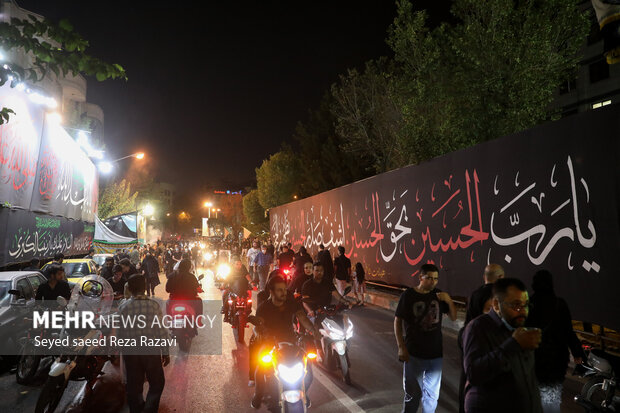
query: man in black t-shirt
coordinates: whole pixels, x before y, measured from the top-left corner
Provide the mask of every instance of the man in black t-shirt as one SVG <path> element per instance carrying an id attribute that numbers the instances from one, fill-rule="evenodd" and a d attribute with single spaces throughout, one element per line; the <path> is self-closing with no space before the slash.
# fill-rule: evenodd
<path id="1" fill-rule="evenodd" d="M 264 379 L 265 373 L 261 364 L 256 362 L 261 354 L 265 353 L 274 345 L 273 338 L 278 342 L 285 342 L 296 343 L 296 337 L 293 325 L 293 317 L 297 317 L 298 321 L 309 331 L 313 331 L 316 337 L 320 335 L 314 327 L 299 304 L 293 300 L 288 300 L 287 286 L 285 280 L 279 276 L 273 276 L 269 282 L 270 298 L 260 305 L 255 313 L 260 323 L 260 328 L 263 332 L 264 342 L 254 343 L 250 349 L 250 371 L 256 364 L 255 373 L 256 385 L 252 405 L 256 409 L 260 408 L 266 383 Z M 307 365 L 308 371 L 306 376 L 305 385 L 307 391 L 312 380 L 311 365 Z"/>
<path id="2" fill-rule="evenodd" d="M 302 288 L 302 295 L 303 305 L 307 312 L 309 317 L 315 317 L 315 311 L 319 308 L 330 305 L 333 297 L 339 302 L 350 307 L 351 305 L 336 289 L 333 283 L 328 279 L 324 277 L 324 271 L 322 263 L 316 261 L 313 265 L 313 278 L 305 282 Z"/>
<path id="3" fill-rule="evenodd" d="M 404 362 L 404 380 L 405 395 L 403 409 L 404 413 L 417 412 L 421 401 L 423 413 L 434 412 L 436 408 L 440 390 L 443 354 L 441 325 L 442 321 L 442 313 L 448 313 L 452 321 L 456 320 L 456 309 L 450 295 L 435 288 L 438 281 L 438 268 L 431 264 L 423 264 L 420 269 L 420 280 L 417 287 L 407 289 L 400 297 L 395 314 L 394 327 L 398 348 L 398 359 Z M 405 330 L 405 336 L 403 339 L 403 321 Z"/>
<path id="4" fill-rule="evenodd" d="M 70 300 L 71 294 L 71 289 L 65 279 L 65 272 L 63 267 L 58 264 L 52 264 L 47 267 L 49 277 L 48 281 L 40 285 L 37 290 L 35 298 L 37 300 L 44 300 L 55 301 L 60 296 L 64 297 L 66 300 Z"/>
<path id="5" fill-rule="evenodd" d="M 350 281 L 351 277 L 351 262 L 349 258 L 345 256 L 345 250 L 344 246 L 338 246 L 338 256 L 334 260 L 334 264 L 335 280 L 338 291 L 341 295 L 344 294 L 344 290 L 346 286 Z"/>
<path id="6" fill-rule="evenodd" d="M 291 251 L 287 245 L 283 245 L 282 247 L 282 251 L 278 257 L 278 267 L 281 268 L 291 268 L 293 267 L 293 263 L 295 256 L 293 251 Z"/>
<path id="7" fill-rule="evenodd" d="M 117 264 L 113 267 L 112 271 L 112 276 L 106 279 L 110 284 L 113 290 L 115 299 L 123 298 L 124 294 L 124 289 L 127 279 L 123 273 L 121 266 Z"/>

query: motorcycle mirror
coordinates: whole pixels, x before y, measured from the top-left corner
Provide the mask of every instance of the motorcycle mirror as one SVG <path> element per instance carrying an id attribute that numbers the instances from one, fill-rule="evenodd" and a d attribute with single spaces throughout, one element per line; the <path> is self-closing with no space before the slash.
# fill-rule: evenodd
<path id="1" fill-rule="evenodd" d="M 62 307 L 63 307 L 67 306 L 68 302 L 67 301 L 64 297 L 60 296 L 58 296 L 56 300 L 58 304 Z"/>
<path id="2" fill-rule="evenodd" d="M 204 274 L 200 274 L 198 277 L 198 281 L 202 280 L 204 278 Z"/>
<path id="3" fill-rule="evenodd" d="M 348 295 L 351 291 L 352 290 L 351 286 L 347 286 L 344 291 L 343 296 L 344 296 Z"/>

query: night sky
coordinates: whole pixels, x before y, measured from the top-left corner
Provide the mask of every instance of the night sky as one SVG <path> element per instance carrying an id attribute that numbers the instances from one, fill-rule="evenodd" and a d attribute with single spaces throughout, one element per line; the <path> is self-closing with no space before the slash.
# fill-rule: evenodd
<path id="1" fill-rule="evenodd" d="M 183 193 L 205 185 L 237 186 L 239 190 L 254 181 L 254 170 L 268 155 L 277 151 L 283 140 L 290 140 L 298 121 L 305 120 L 308 109 L 316 108 L 323 94 L 347 68 L 362 67 L 364 62 L 391 53 L 385 42 L 387 30 L 395 15 L 396 6 L 393 0 L 345 1 L 241 2 L 237 1 L 175 2 L 81 1 L 17 0 L 21 7 L 53 19 L 68 18 L 80 34 L 90 42 L 89 53 L 110 63 L 119 63 L 126 69 L 129 81 L 108 80 L 101 83 L 89 78 L 87 100 L 102 107 L 105 114 L 105 141 L 109 158 L 113 159 L 141 150 L 147 153 L 149 164 L 159 180 L 175 183 Z M 418 2 L 415 8 L 424 8 L 430 1 Z"/>

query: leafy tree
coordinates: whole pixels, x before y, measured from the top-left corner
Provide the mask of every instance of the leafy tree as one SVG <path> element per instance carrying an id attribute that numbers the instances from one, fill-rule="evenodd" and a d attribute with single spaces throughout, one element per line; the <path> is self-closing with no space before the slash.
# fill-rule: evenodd
<path id="1" fill-rule="evenodd" d="M 263 161 L 262 165 L 256 169 L 257 187 L 259 201 L 262 207 L 266 209 L 293 201 L 293 197 L 299 189 L 300 169 L 299 158 L 294 154 L 290 148 L 285 147 L 282 150 L 270 156 L 269 159 Z"/>
<path id="2" fill-rule="evenodd" d="M 360 73 L 356 69 L 348 70 L 347 75 L 341 75 L 339 84 L 332 85 L 331 92 L 333 99 L 332 111 L 336 121 L 336 130 L 338 134 L 344 141 L 342 145 L 343 149 L 359 158 L 367 158 L 371 160 L 374 173 L 380 173 L 390 170 L 408 163 L 409 159 L 402 144 L 399 133 L 402 128 L 402 114 L 393 96 L 390 63 L 386 58 L 378 61 L 371 61 L 366 63 L 364 71 Z"/>
<path id="3" fill-rule="evenodd" d="M 335 126 L 336 120 L 330 109 L 334 102 L 330 95 L 326 94 L 323 98 L 317 110 L 310 111 L 308 118 L 305 123 L 298 123 L 294 137 L 300 148 L 298 155 L 301 172 L 298 195 L 300 198 L 309 196 L 368 177 L 371 173 L 370 162 L 361 155 L 349 153 L 342 149 L 343 140 L 336 132 Z"/>
<path id="4" fill-rule="evenodd" d="M 124 179 L 119 182 L 113 182 L 106 186 L 102 193 L 101 191 L 98 208 L 98 217 L 103 220 L 113 216 L 131 212 L 137 209 L 136 200 L 138 192 L 131 192 L 131 184 Z"/>
<path id="5" fill-rule="evenodd" d="M 265 215 L 265 210 L 261 205 L 259 201 L 258 190 L 253 189 L 243 197 L 243 211 L 245 218 L 244 226 L 254 233 L 258 233 L 262 231 L 269 231 L 269 222 Z"/>
<path id="6" fill-rule="evenodd" d="M 12 50 L 24 53 L 31 57 L 30 66 L 24 67 L 12 62 L 7 62 L 0 66 L 0 87 L 10 81 L 10 86 L 14 87 L 21 82 L 27 81 L 34 83 L 39 82 L 52 73 L 57 77 L 82 74 L 93 76 L 99 81 L 118 78 L 127 79 L 124 69 L 119 64 L 109 64 L 85 53 L 89 43 L 73 30 L 73 26 L 66 20 L 62 20 L 57 24 L 47 19 L 40 20 L 30 14 L 28 19 L 12 18 L 10 23 L 0 21 L 0 48 L 7 52 Z M 14 112 L 9 108 L 1 108 L 0 113 L 0 124 L 7 122 L 9 114 Z"/>
<path id="7" fill-rule="evenodd" d="M 472 0 L 455 0 L 451 11 L 457 23 L 453 25 L 443 24 L 432 31 L 427 27 L 425 12 L 414 12 L 410 2 L 406 0 L 399 0 L 396 20 L 391 28 L 388 43 L 394 51 L 400 72 L 396 81 L 398 103 L 402 111 L 404 127 L 402 131 L 406 155 L 401 158 L 417 162 L 484 141 L 520 131 L 558 116 L 548 111 L 554 91 L 561 82 L 574 75 L 579 59 L 578 52 L 586 37 L 589 25 L 588 16 L 579 9 L 577 0 L 568 1 L 564 0 L 491 0 L 483 2 Z"/>

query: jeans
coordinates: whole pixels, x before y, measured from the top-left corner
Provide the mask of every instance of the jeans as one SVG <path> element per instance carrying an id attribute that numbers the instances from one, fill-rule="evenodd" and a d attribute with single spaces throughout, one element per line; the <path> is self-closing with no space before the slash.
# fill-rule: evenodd
<path id="1" fill-rule="evenodd" d="M 259 265 L 258 267 L 259 279 L 259 290 L 265 290 L 266 284 L 267 279 L 269 274 L 269 266 L 267 265 Z"/>
<path id="2" fill-rule="evenodd" d="M 165 383 L 165 379 L 161 356 L 157 355 L 124 355 L 123 360 L 125 364 L 127 401 L 131 413 L 154 413 L 158 412 L 161 395 L 163 391 Z M 146 402 L 143 397 L 143 388 L 145 375 L 149 385 Z"/>
<path id="3" fill-rule="evenodd" d="M 563 383 L 550 383 L 548 384 L 539 384 L 539 388 L 540 392 L 542 408 L 544 413 L 560 413 L 561 410 L 560 407 L 562 401 L 562 397 Z"/>
<path id="4" fill-rule="evenodd" d="M 442 358 L 428 359 L 421 359 L 410 356 L 409 361 L 404 363 L 403 370 L 403 385 L 405 393 L 402 413 L 416 413 L 421 401 L 422 407 L 422 413 L 430 413 L 435 412 L 440 391 L 442 372 Z"/>

